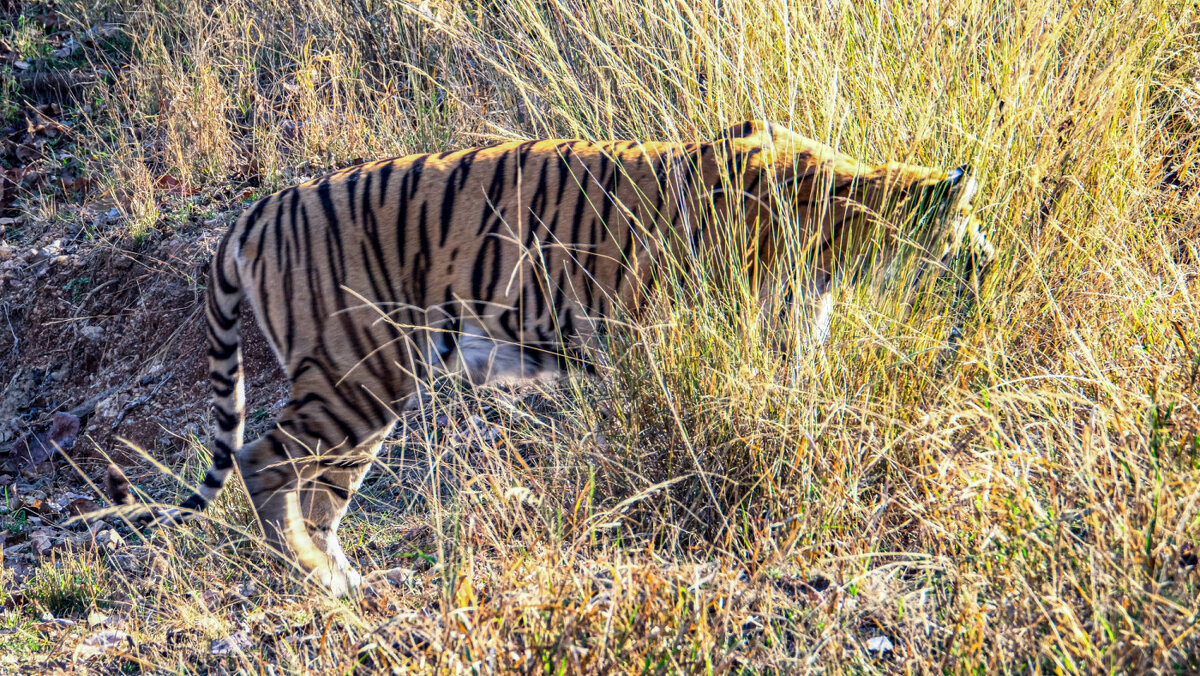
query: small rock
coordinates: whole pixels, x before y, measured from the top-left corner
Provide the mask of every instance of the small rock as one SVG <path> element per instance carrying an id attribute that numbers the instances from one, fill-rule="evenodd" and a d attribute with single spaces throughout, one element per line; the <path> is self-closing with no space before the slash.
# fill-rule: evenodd
<path id="1" fill-rule="evenodd" d="M 67 41 L 62 48 L 55 50 L 54 55 L 56 58 L 63 59 L 68 58 L 75 54 L 79 50 L 79 45 L 72 35 Z"/>
<path id="2" fill-rule="evenodd" d="M 97 534 L 95 540 L 97 545 L 109 552 L 114 552 L 125 546 L 125 542 L 121 535 L 114 530 L 104 530 Z"/>
<path id="3" fill-rule="evenodd" d="M 149 558 L 146 567 L 147 572 L 152 575 L 159 576 L 165 576 L 170 570 L 169 563 L 165 557 L 155 551 Z"/>
<path id="4" fill-rule="evenodd" d="M 122 571 L 129 573 L 135 573 L 140 571 L 139 561 L 129 554 L 118 553 L 109 555 L 107 559 L 111 565 Z"/>
<path id="5" fill-rule="evenodd" d="M 221 655 L 236 652 L 242 652 L 249 648 L 252 644 L 248 631 L 242 630 L 224 638 L 216 639 L 212 642 L 210 652 L 215 655 Z"/>
<path id="6" fill-rule="evenodd" d="M 866 640 L 866 646 L 869 652 L 876 652 L 882 655 L 892 651 L 895 648 L 893 643 L 887 636 L 877 636 Z"/>
<path id="7" fill-rule="evenodd" d="M 87 622 L 90 629 L 104 624 L 109 620 L 109 616 L 94 610 L 88 613 Z"/>
<path id="8" fill-rule="evenodd" d="M 128 394 L 118 393 L 104 399 L 97 403 L 94 414 L 97 419 L 114 419 L 120 412 L 125 404 L 128 400 Z"/>
<path id="9" fill-rule="evenodd" d="M 95 325 L 87 325 L 80 328 L 80 334 L 86 339 L 93 342 L 99 341 L 102 337 L 104 333 L 103 328 Z"/>
<path id="10" fill-rule="evenodd" d="M 107 653 L 111 651 L 126 648 L 131 648 L 133 644 L 132 639 L 127 633 L 115 630 L 100 631 L 87 637 L 76 647 L 74 655 L 76 659 L 84 660 Z"/>
<path id="11" fill-rule="evenodd" d="M 198 594 L 197 598 L 206 609 L 210 611 L 214 610 L 222 603 L 222 595 L 214 589 L 207 589 Z"/>

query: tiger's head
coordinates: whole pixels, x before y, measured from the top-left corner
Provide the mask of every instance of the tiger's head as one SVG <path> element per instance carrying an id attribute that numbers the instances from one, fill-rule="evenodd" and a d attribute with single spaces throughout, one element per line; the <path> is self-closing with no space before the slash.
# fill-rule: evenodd
<path id="1" fill-rule="evenodd" d="M 923 260 L 948 265 L 957 255 L 964 255 L 974 275 L 981 275 L 993 261 L 996 250 L 984 235 L 971 205 L 979 186 L 966 165 L 949 171 L 898 162 L 875 165 L 862 163 L 828 146 L 803 137 L 785 127 L 760 120 L 732 126 L 717 138 L 715 159 L 726 167 L 722 184 L 713 189 L 714 207 L 740 210 L 748 217 L 741 222 L 758 223 L 750 244 L 763 268 L 768 268 L 787 251 L 807 261 L 818 278 L 841 272 L 857 276 L 866 268 L 878 262 L 878 255 L 908 251 Z"/>

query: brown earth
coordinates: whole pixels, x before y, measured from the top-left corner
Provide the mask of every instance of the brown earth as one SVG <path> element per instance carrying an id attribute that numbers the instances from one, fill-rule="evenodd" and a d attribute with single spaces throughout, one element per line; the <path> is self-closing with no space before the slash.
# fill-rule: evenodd
<path id="1" fill-rule="evenodd" d="M 48 425 L 55 412 L 82 408 L 80 442 L 72 455 L 84 462 L 110 455 L 126 463 L 137 457 L 123 440 L 165 459 L 182 447 L 182 435 L 205 436 L 208 386 L 203 326 L 203 300 L 206 263 L 224 226 L 207 226 L 135 249 L 83 242 L 62 244 L 60 239 L 36 249 L 7 248 L 7 260 L 0 265 L 0 286 L 7 330 L 0 334 L 0 381 L 10 384 L 0 403 L 4 441 Z M 276 360 L 254 323 L 247 322 L 243 339 L 252 407 L 267 406 L 286 394 Z"/>

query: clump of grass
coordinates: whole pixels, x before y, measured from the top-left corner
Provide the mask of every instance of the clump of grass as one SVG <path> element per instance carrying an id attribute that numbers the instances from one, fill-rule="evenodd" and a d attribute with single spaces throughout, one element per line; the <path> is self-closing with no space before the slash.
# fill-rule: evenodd
<path id="1" fill-rule="evenodd" d="M 38 568 L 32 579 L 25 583 L 26 597 L 35 599 L 40 610 L 56 617 L 77 617 L 100 605 L 108 605 L 104 595 L 109 585 L 104 563 L 96 557 L 88 555 L 80 556 L 78 551 L 64 554 L 56 552 L 52 559 Z"/>
<path id="2" fill-rule="evenodd" d="M 201 536 L 166 539 L 170 575 L 133 589 L 158 600 L 156 620 L 137 625 L 152 637 L 204 622 L 206 640 L 249 626 L 259 652 L 224 659 L 250 671 L 260 658 L 297 670 L 377 668 L 589 671 L 1013 670 L 1078 672 L 1200 668 L 1194 547 L 1200 538 L 1197 387 L 1200 202 L 1200 23 L 1188 2 L 1090 6 L 1045 0 L 1014 8 L 966 0 L 946 5 L 560 2 L 206 3 L 187 1 L 154 10 L 74 5 L 64 11 L 82 23 L 119 18 L 131 42 L 95 56 L 122 65 L 83 134 L 133 218 L 128 235 L 150 237 L 182 195 L 234 202 L 364 158 L 524 137 L 704 139 L 741 118 L 767 117 L 872 162 L 896 159 L 948 167 L 972 163 L 983 184 L 977 206 L 1000 253 L 990 277 L 967 308 L 956 299 L 954 279 L 931 282 L 915 297 L 901 284 L 841 288 L 829 342 L 802 350 L 784 328 L 760 322 L 743 290 L 724 285 L 705 304 L 662 304 L 644 324 L 615 338 L 598 379 L 573 377 L 544 399 L 481 398 L 449 389 L 406 432 L 344 529 L 343 541 L 365 569 L 403 566 L 400 582 L 371 603 L 337 603 L 282 581 L 284 570 L 254 545 L 244 498 L 231 491 Z M 210 664 L 207 648 L 163 639 L 145 657 L 150 664 L 175 665 L 182 656 Z M 188 594 L 253 582 L 261 593 L 202 612 Z M 956 355 L 942 349 L 953 329 L 962 335 Z M 882 635 L 893 649 L 868 649 Z"/>

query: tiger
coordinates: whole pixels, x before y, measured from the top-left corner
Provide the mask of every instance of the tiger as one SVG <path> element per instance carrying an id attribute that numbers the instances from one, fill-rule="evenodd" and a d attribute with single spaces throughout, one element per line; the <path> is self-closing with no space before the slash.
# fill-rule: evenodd
<path id="1" fill-rule="evenodd" d="M 179 519 L 203 510 L 218 496 L 236 462 L 267 542 L 336 596 L 347 595 L 363 582 L 338 542 L 337 529 L 382 444 L 406 408 L 421 408 L 423 386 L 448 373 L 475 383 L 534 377 L 592 363 L 587 349 L 603 332 L 604 322 L 642 309 L 664 281 L 696 274 L 696 265 L 732 265 L 764 286 L 788 276 L 777 271 L 790 247 L 809 263 L 795 301 L 805 303 L 815 344 L 825 340 L 839 266 L 854 244 L 880 236 L 916 242 L 935 261 L 965 253 L 974 269 L 985 270 L 996 253 L 971 206 L 978 185 L 968 166 L 948 171 L 897 162 L 872 166 L 771 122 L 747 120 L 704 142 L 528 140 L 362 163 L 274 193 L 249 206 L 221 240 L 211 260 L 206 300 L 206 325 L 215 428 L 210 467 L 198 489 L 172 512 Z M 290 396 L 269 432 L 243 446 L 245 407 L 240 308 L 246 299 L 290 383 Z"/>

